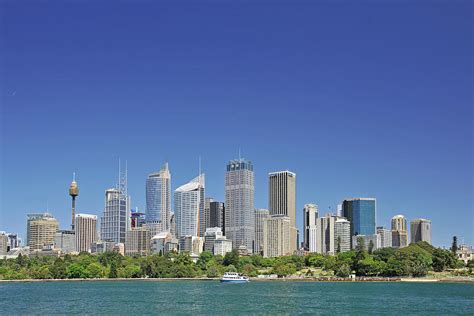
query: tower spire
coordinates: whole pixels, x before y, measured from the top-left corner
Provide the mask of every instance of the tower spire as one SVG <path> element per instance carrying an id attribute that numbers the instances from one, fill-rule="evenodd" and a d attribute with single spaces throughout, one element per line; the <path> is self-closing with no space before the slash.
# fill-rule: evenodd
<path id="1" fill-rule="evenodd" d="M 69 190 L 69 195 L 71 196 L 72 200 L 72 212 L 71 229 L 74 230 L 75 226 L 75 219 L 76 199 L 77 195 L 78 197 L 79 191 L 78 186 L 76 181 L 75 178 L 75 172 L 73 172 L 73 180 L 70 185 Z"/>

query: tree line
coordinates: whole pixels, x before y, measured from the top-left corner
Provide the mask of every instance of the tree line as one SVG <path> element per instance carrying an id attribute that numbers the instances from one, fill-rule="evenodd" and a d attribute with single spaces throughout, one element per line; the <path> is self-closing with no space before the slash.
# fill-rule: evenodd
<path id="1" fill-rule="evenodd" d="M 108 252 L 94 255 L 84 252 L 77 255 L 66 255 L 62 257 L 29 257 L 20 255 L 15 259 L 0 259 L 0 279 L 10 280 L 27 279 L 71 279 L 118 278 L 185 278 L 206 277 L 213 278 L 221 276 L 226 271 L 240 272 L 252 277 L 262 274 L 275 274 L 281 277 L 298 274 L 312 277 L 322 273 L 326 276 L 348 277 L 352 273 L 361 276 L 401 277 L 405 276 L 420 277 L 424 276 L 430 271 L 438 272 L 463 268 L 460 273 L 471 276 L 474 263 L 470 262 L 466 267 L 462 261 L 457 260 L 454 252 L 434 247 L 425 242 L 419 242 L 400 249 L 384 248 L 374 251 L 360 242 L 354 250 L 336 254 L 335 256 L 312 253 L 306 256 L 295 255 L 272 258 L 265 258 L 260 255 L 240 256 L 235 250 L 223 256 L 204 251 L 195 264 L 188 253 L 172 253 L 164 255 L 157 254 L 148 256 L 125 257 L 115 252 Z"/>

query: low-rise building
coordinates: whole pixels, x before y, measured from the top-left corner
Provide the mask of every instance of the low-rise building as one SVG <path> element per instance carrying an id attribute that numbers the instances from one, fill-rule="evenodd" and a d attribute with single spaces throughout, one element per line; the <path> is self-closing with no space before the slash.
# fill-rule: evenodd
<path id="1" fill-rule="evenodd" d="M 223 235 L 221 227 L 213 227 L 211 228 L 206 228 L 204 239 L 205 239 L 204 244 L 204 250 L 206 251 L 213 252 L 214 245 L 215 239 L 223 237 Z"/>
<path id="2" fill-rule="evenodd" d="M 150 246 L 150 250 L 152 254 L 162 254 L 162 255 L 170 251 L 168 250 L 170 249 L 166 249 L 166 245 L 172 240 L 172 236 L 170 232 L 165 231 L 157 234 L 151 238 Z"/>
<path id="3" fill-rule="evenodd" d="M 182 252 L 188 252 L 191 254 L 198 255 L 202 253 L 203 247 L 203 238 L 195 236 L 188 235 L 186 236 L 182 236 L 179 240 L 179 251 Z"/>
<path id="4" fill-rule="evenodd" d="M 150 250 L 150 233 L 149 229 L 145 226 L 141 226 L 139 227 L 135 227 L 128 231 L 126 233 L 125 254 L 129 256 L 138 255 L 145 256 L 149 254 Z"/>
<path id="5" fill-rule="evenodd" d="M 59 250 L 63 253 L 68 254 L 76 252 L 76 241 L 75 232 L 71 230 L 59 230 L 55 235 L 53 245 L 54 243 L 54 248 Z"/>
<path id="6" fill-rule="evenodd" d="M 367 251 L 369 248 L 369 246 L 372 241 L 373 245 L 372 251 L 373 250 L 374 251 L 380 248 L 381 242 L 381 236 L 378 234 L 374 234 L 372 235 L 360 235 L 352 236 L 352 241 L 353 249 L 356 249 L 358 242 L 359 238 L 362 238 L 364 243 L 364 247 Z"/>
<path id="7" fill-rule="evenodd" d="M 466 245 L 460 245 L 457 250 L 456 253 L 458 259 L 464 261 L 465 265 L 466 264 L 470 261 L 474 260 L 473 250 L 470 246 Z"/>
<path id="8" fill-rule="evenodd" d="M 380 243 L 380 248 L 383 248 L 392 247 L 392 231 L 388 229 L 386 229 L 382 226 L 378 226 L 376 230 L 377 230 L 377 234 L 380 235 L 381 245 Z"/>
<path id="9" fill-rule="evenodd" d="M 229 240 L 225 237 L 219 237 L 221 238 L 217 238 L 214 242 L 214 255 L 218 255 L 225 256 L 225 254 L 232 251 L 232 240 Z"/>

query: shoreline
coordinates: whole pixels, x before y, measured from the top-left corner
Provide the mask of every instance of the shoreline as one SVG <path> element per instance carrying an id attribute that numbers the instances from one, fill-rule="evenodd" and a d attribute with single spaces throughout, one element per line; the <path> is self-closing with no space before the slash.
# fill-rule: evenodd
<path id="1" fill-rule="evenodd" d="M 329 279 L 325 280 L 304 278 L 276 278 L 272 279 L 258 278 L 253 277 L 249 279 L 253 282 L 303 282 L 326 283 L 401 283 L 399 282 L 408 283 L 474 283 L 474 278 L 446 278 L 440 279 L 418 278 L 398 278 L 394 279 L 384 278 L 358 279 L 359 280 L 341 279 L 333 280 Z M 205 281 L 209 282 L 214 281 L 219 281 L 221 278 L 211 278 L 204 277 L 200 278 L 117 278 L 113 279 L 109 278 L 87 279 L 32 279 L 10 280 L 0 280 L 0 284 L 5 283 L 25 283 L 48 282 L 93 282 L 97 281 L 102 282 L 138 281 L 153 282 L 193 281 Z"/>

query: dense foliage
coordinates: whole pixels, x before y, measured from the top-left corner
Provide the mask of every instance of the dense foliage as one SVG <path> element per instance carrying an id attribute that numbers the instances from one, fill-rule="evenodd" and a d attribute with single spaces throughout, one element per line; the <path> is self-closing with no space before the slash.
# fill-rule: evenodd
<path id="1" fill-rule="evenodd" d="M 451 251 L 435 248 L 424 242 L 420 242 L 401 249 L 385 248 L 373 251 L 361 242 L 354 251 L 339 253 L 335 256 L 329 256 L 313 253 L 303 257 L 294 255 L 275 258 L 264 258 L 259 255 L 241 256 L 235 251 L 228 253 L 224 256 L 215 256 L 209 252 L 203 252 L 195 264 L 187 253 L 160 255 L 154 255 L 143 257 L 124 257 L 117 253 L 112 252 L 93 255 L 84 252 L 76 256 L 67 255 L 62 258 L 52 257 L 36 257 L 30 258 L 23 256 L 13 259 L 0 260 L 0 279 L 56 279 L 99 278 L 170 278 L 219 277 L 226 271 L 238 271 L 250 276 L 257 276 L 257 274 L 276 274 L 280 277 L 291 275 L 298 273 L 314 277 L 317 270 L 325 275 L 345 277 L 354 272 L 359 276 L 409 276 L 418 277 L 426 275 L 428 271 L 443 271 L 464 266 L 463 262 L 457 260 Z M 468 264 L 469 274 L 472 270 L 472 264 Z"/>

